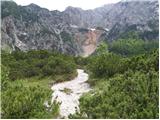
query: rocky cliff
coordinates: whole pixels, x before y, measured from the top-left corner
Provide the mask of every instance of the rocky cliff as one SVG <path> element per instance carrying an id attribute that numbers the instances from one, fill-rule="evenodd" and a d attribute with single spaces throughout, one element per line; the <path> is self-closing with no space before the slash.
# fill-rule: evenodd
<path id="1" fill-rule="evenodd" d="M 115 4 L 110 4 L 91 10 L 83 10 L 80 8 L 68 7 L 65 11 L 61 12 L 56 10 L 52 11 L 42 8 L 34 4 L 31 4 L 27 6 L 19 6 L 13 2 L 2 2 L 2 16 L 1 35 L 1 39 L 2 49 L 6 49 L 15 50 L 17 49 L 25 51 L 33 49 L 39 49 L 56 50 L 65 53 L 75 55 L 80 55 L 87 56 L 93 53 L 101 40 L 106 40 L 110 41 L 115 40 L 119 38 L 126 33 L 130 31 L 138 31 L 139 35 L 144 39 L 158 39 L 158 23 L 159 25 L 158 1 L 154 0 L 140 1 L 129 0 L 131 1 L 126 0 Z"/>

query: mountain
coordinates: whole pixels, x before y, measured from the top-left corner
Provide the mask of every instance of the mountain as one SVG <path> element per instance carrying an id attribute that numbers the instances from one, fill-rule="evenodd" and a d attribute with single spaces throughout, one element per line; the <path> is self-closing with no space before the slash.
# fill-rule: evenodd
<path id="1" fill-rule="evenodd" d="M 34 4 L 31 4 L 27 6 L 20 6 L 13 2 L 9 1 L 3 1 L 1 5 L 2 9 L 1 39 L 2 49 L 19 50 L 27 51 L 28 50 L 35 50 L 39 49 L 56 50 L 65 53 L 74 55 L 78 55 L 87 56 L 93 53 L 99 43 L 104 40 L 111 41 L 116 40 L 120 38 L 129 32 L 136 31 L 142 39 L 146 40 L 147 39 L 151 40 L 156 39 L 158 40 L 159 26 L 159 16 L 158 10 L 159 6 L 158 1 L 152 0 L 142 1 L 128 0 L 124 1 L 114 4 L 108 4 L 98 8 L 91 10 L 86 10 L 69 6 L 62 12 L 56 10 L 54 11 L 50 11 L 44 8 L 42 8 Z"/>

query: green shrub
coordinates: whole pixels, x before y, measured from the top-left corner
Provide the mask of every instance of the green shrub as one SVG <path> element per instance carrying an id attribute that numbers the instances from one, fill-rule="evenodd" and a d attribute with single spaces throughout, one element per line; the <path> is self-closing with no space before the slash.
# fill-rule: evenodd
<path id="1" fill-rule="evenodd" d="M 64 31 L 63 30 L 60 34 L 61 36 L 63 41 L 65 42 L 69 41 L 67 42 L 72 42 L 72 36 L 68 33 Z"/>
<path id="2" fill-rule="evenodd" d="M 158 90 L 158 72 L 152 71 L 151 71 L 147 74 L 140 72 L 127 71 L 124 75 L 118 75 L 118 74 L 114 77 L 106 80 L 106 82 L 109 81 L 109 86 L 104 87 L 102 90 L 98 91 L 95 92 L 94 95 L 90 93 L 84 96 L 80 99 L 80 110 L 81 112 L 76 114 L 72 116 L 69 117 L 71 118 L 86 118 L 95 119 L 99 118 L 104 119 L 127 119 L 142 119 L 146 118 L 150 119 L 150 118 L 154 119 L 159 117 L 158 108 L 159 103 Z"/>
<path id="3" fill-rule="evenodd" d="M 31 51 L 25 52 L 19 51 L 15 51 L 10 54 L 3 52 L 2 53 L 2 63 L 3 65 L 8 67 L 10 72 L 9 77 L 12 80 L 34 77 L 35 76 L 44 76 L 42 77 L 50 76 L 68 74 L 74 74 L 76 69 L 76 66 L 74 60 L 71 56 L 65 55 L 58 53 L 44 50 L 41 50 L 37 51 Z"/>
<path id="4" fill-rule="evenodd" d="M 88 69 L 92 72 L 94 77 L 110 77 L 117 73 L 122 72 L 121 69 L 122 71 L 121 66 L 122 66 L 121 61 L 121 57 L 115 54 L 114 54 L 108 53 L 110 54 L 104 54 L 97 56 L 93 57 L 89 65 L 88 64 Z"/>
<path id="5" fill-rule="evenodd" d="M 11 82 L 8 77 L 8 72 L 7 68 L 3 67 L 2 72 L 2 76 L 1 78 L 2 84 L 1 98 L 2 96 L 1 103 L 1 117 L 4 119 L 20 119 L 38 118 L 51 118 L 55 117 L 58 113 L 59 111 L 59 107 L 58 103 L 55 103 L 55 102 L 47 109 L 45 105 L 44 104 L 45 101 L 50 101 L 51 91 L 48 89 L 44 89 L 44 88 L 39 86 L 35 87 L 28 87 L 24 86 L 21 82 L 17 80 L 18 81 Z"/>
<path id="6" fill-rule="evenodd" d="M 68 117 L 78 119 L 82 118 L 89 119 L 119 119 L 158 119 L 159 115 L 159 94 L 158 96 L 159 90 L 159 80 L 158 82 L 159 76 L 159 53 L 158 49 L 151 52 L 144 54 L 127 58 L 121 58 L 116 55 L 108 53 L 109 54 L 104 54 L 97 56 L 92 56 L 89 62 L 89 69 L 92 74 L 89 80 L 89 83 L 92 83 L 93 89 L 92 91 L 84 95 L 80 99 L 80 111 L 73 115 L 71 115 Z"/>
<path id="7" fill-rule="evenodd" d="M 132 56 L 140 54 L 146 53 L 153 50 L 158 48 L 158 41 L 145 41 L 138 39 L 121 39 L 116 41 L 115 41 L 109 45 L 109 51 L 111 52 L 115 52 L 113 53 L 119 54 L 123 56 Z"/>

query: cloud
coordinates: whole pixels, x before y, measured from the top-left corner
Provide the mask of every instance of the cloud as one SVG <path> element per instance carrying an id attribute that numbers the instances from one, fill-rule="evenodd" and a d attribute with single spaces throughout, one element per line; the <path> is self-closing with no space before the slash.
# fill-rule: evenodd
<path id="1" fill-rule="evenodd" d="M 12 0 L 15 1 L 17 4 L 22 5 L 27 5 L 33 3 L 45 8 L 49 9 L 50 10 L 58 10 L 62 11 L 65 10 L 66 7 L 71 6 L 75 7 L 79 7 L 86 10 L 87 9 L 93 9 L 97 7 L 99 7 L 105 4 L 118 2 L 121 0 Z"/>

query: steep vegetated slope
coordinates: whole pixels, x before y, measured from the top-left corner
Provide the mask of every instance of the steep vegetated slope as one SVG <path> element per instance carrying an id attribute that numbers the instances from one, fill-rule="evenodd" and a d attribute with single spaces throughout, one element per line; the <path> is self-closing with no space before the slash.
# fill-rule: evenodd
<path id="1" fill-rule="evenodd" d="M 88 93 L 83 95 L 80 99 L 80 112 L 77 111 L 77 113 L 68 117 L 78 119 L 82 118 L 85 119 L 127 119 L 134 119 L 136 118 L 141 119 L 148 118 L 146 119 L 153 118 L 159 118 L 159 96 L 158 94 L 159 90 L 158 81 L 159 67 L 158 69 L 159 63 L 159 55 L 158 48 L 145 54 L 136 55 L 137 53 L 129 57 L 122 57 L 114 53 L 106 52 L 106 49 L 101 49 L 98 54 L 84 59 L 87 67 L 88 73 L 90 74 L 90 78 L 88 82 L 92 85 L 93 90 Z"/>

